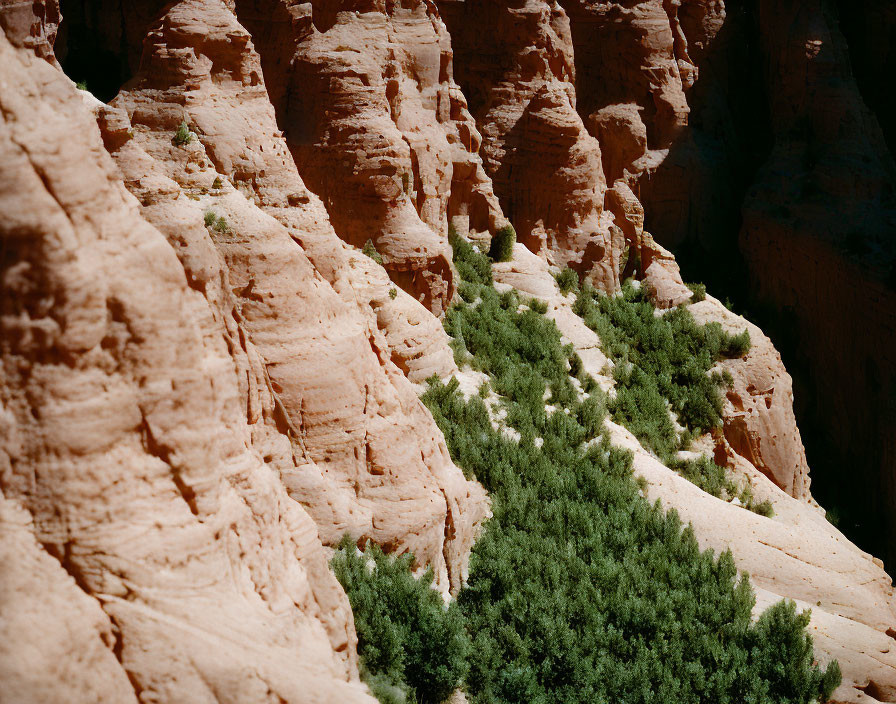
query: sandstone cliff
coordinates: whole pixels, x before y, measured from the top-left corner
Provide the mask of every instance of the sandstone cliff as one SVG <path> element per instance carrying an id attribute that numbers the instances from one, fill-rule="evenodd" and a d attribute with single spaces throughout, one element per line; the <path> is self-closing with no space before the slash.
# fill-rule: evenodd
<path id="1" fill-rule="evenodd" d="M 645 218 L 667 244 L 703 236 L 713 228 L 696 199 L 715 197 L 735 133 L 709 143 L 705 109 L 720 78 L 718 53 L 732 30 L 748 23 L 717 0 L 615 2 L 519 0 L 352 0 L 185 0 L 124 5 L 0 1 L 0 302 L 0 527 L 1 701 L 373 701 L 359 678 L 354 626 L 347 598 L 327 567 L 328 549 L 347 533 L 432 566 L 445 597 L 463 587 L 471 548 L 490 509 L 483 487 L 462 475 L 418 393 L 425 378 L 459 376 L 472 392 L 472 371 L 458 369 L 439 318 L 456 294 L 448 229 L 482 242 L 509 220 L 520 237 L 511 262 L 495 266 L 495 281 L 546 301 L 550 315 L 602 388 L 613 389 L 600 339 L 577 318 L 552 276 L 566 264 L 610 294 L 633 272 L 661 309 L 691 301 L 674 257 L 644 231 Z M 750 267 L 780 272 L 754 281 L 763 294 L 806 312 L 802 342 L 817 353 L 816 368 L 847 370 L 862 359 L 860 384 L 845 373 L 830 381 L 838 439 L 882 437 L 892 421 L 894 294 L 876 270 L 887 263 L 883 237 L 847 263 L 828 224 L 830 196 L 868 214 L 869 231 L 883 232 L 889 205 L 880 134 L 843 69 L 843 47 L 811 1 L 786 7 L 799 36 L 788 35 L 760 2 L 777 142 L 747 203 L 741 240 Z M 896 702 L 896 599 L 883 566 L 828 523 L 810 493 L 809 467 L 794 413 L 794 383 L 764 332 L 709 297 L 688 307 L 697 320 L 751 333 L 750 354 L 722 363 L 732 377 L 720 431 L 696 443 L 775 507 L 776 517 L 766 519 L 708 495 L 663 465 L 621 426 L 610 426 L 614 442 L 631 450 L 649 493 L 692 523 L 702 546 L 732 550 L 738 567 L 752 574 L 762 605 L 783 596 L 812 608 L 818 658 L 839 658 L 845 676 L 835 702 Z M 105 104 L 66 77 L 89 52 L 114 59 L 118 77 Z M 828 75 L 830 92 L 809 92 L 787 71 L 803 65 L 813 87 Z M 883 513 L 894 488 L 882 473 L 873 501 Z M 808 144 L 796 126 L 819 105 L 847 106 L 816 111 Z M 841 151 L 813 156 L 817 144 L 845 139 Z M 891 443 L 875 450 L 880 467 L 892 464 Z M 359 250 L 371 240 L 384 265 Z M 695 128 L 689 100 L 704 110 Z M 850 344 L 819 344 L 820 335 Z M 854 399 L 872 399 L 859 414 Z"/>

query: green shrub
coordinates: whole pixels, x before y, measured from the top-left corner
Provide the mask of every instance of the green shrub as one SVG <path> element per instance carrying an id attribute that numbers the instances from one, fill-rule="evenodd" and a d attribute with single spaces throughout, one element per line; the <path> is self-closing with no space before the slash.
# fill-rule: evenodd
<path id="1" fill-rule="evenodd" d="M 780 601 L 768 608 L 760 617 L 749 633 L 748 643 L 750 652 L 745 678 L 756 683 L 755 688 L 760 697 L 753 701 L 770 702 L 822 701 L 827 701 L 841 681 L 840 665 L 834 660 L 822 671 L 813 665 L 814 657 L 811 636 L 804 632 L 809 623 L 811 611 L 797 613 L 795 604 L 791 601 Z"/>
<path id="2" fill-rule="evenodd" d="M 513 248 L 516 242 L 516 234 L 512 225 L 506 225 L 495 232 L 492 238 L 490 250 L 489 254 L 494 261 L 499 262 L 506 262 L 512 260 Z"/>
<path id="3" fill-rule="evenodd" d="M 602 393 L 579 399 L 568 375 L 576 366 L 553 323 L 532 309 L 518 312 L 519 297 L 513 291 L 499 295 L 488 285 L 466 281 L 477 304 L 459 303 L 448 311 L 444 325 L 470 364 L 488 374 L 490 387 L 501 396 L 508 412 L 506 422 L 521 434 L 518 442 L 493 429 L 482 397 L 463 398 L 456 379 L 443 384 L 433 376 L 423 398 L 445 436 L 451 456 L 470 478 L 475 476 L 491 494 L 493 516 L 471 552 L 469 584 L 457 596 L 473 643 L 466 688 L 473 704 L 525 702 L 574 704 L 588 702 L 731 704 L 805 704 L 828 695 L 837 678 L 836 664 L 821 672 L 812 663 L 805 617 L 786 605 L 773 607 L 755 626 L 750 623 L 754 597 L 747 578 L 738 576 L 730 553 L 701 552 L 691 528 L 682 526 L 674 510 L 667 512 L 641 498 L 632 475 L 631 454 L 611 446 L 601 428 L 605 411 Z M 704 458 L 686 469 L 720 493 L 734 491 L 721 469 Z M 618 310 L 653 340 L 673 331 L 649 326 L 632 298 Z M 686 334 L 687 343 L 722 345 L 721 329 Z M 628 334 L 621 334 L 612 342 L 627 346 L 630 359 L 653 350 L 652 343 L 634 352 Z M 545 395 L 556 410 L 547 414 Z M 689 329 L 684 317 L 674 324 Z"/>
<path id="4" fill-rule="evenodd" d="M 382 257 L 376 248 L 372 240 L 373 239 L 368 239 L 365 243 L 362 249 L 362 253 L 381 265 L 383 265 L 384 261 Z"/>
<path id="5" fill-rule="evenodd" d="M 358 553 L 350 537 L 345 536 L 331 562 L 332 569 L 345 590 L 352 607 L 358 639 L 358 651 L 368 683 L 381 701 L 414 701 L 423 704 L 438 704 L 460 685 L 467 671 L 470 645 L 461 614 L 455 602 L 446 607 L 439 593 L 432 589 L 433 574 L 430 568 L 417 580 L 411 572 L 414 556 L 407 554 L 400 557 L 385 556 L 378 546 L 368 543 L 363 554 Z"/>
<path id="6" fill-rule="evenodd" d="M 706 286 L 701 283 L 690 283 L 686 286 L 691 290 L 692 294 L 691 302 L 700 302 L 705 300 L 706 296 Z"/>
<path id="7" fill-rule="evenodd" d="M 579 291 L 579 278 L 577 272 L 568 266 L 555 276 L 555 278 L 561 291 L 564 295 L 572 291 Z"/>
<path id="8" fill-rule="evenodd" d="M 179 124 L 179 125 L 172 139 L 173 144 L 177 146 L 183 146 L 190 143 L 192 141 L 193 137 L 188 124 L 184 121 Z"/>
<path id="9" fill-rule="evenodd" d="M 746 505 L 752 511 L 760 515 L 770 518 L 774 516 L 774 510 L 773 505 L 769 500 L 765 500 L 757 504 L 751 502 Z"/>
<path id="10" fill-rule="evenodd" d="M 547 303 L 538 299 L 532 298 L 527 302 L 527 306 L 533 311 L 542 315 L 547 313 L 548 309 Z"/>
<path id="11" fill-rule="evenodd" d="M 86 81 L 79 81 L 76 83 L 76 87 L 78 90 L 85 91 L 89 91 Z"/>
<path id="12" fill-rule="evenodd" d="M 449 227 L 449 242 L 453 250 L 453 262 L 462 281 L 470 284 L 491 286 L 493 282 L 491 264 L 488 257 L 475 250 L 472 244 L 457 234 L 453 227 Z"/>
<path id="13" fill-rule="evenodd" d="M 216 176 L 213 182 L 212 187 L 214 189 L 220 189 L 224 186 L 223 185 L 222 179 L 218 176 Z"/>
<path id="14" fill-rule="evenodd" d="M 223 216 L 219 216 L 211 210 L 207 210 L 204 214 L 204 223 L 206 227 L 220 233 L 226 233 L 230 231 L 229 225 Z"/>
<path id="15" fill-rule="evenodd" d="M 728 478 L 726 468 L 719 466 L 705 455 L 696 459 L 690 460 L 678 460 L 670 463 L 670 468 L 674 469 L 684 477 L 708 493 L 718 498 L 729 499 L 735 496 L 737 488 L 732 481 Z"/>
<path id="16" fill-rule="evenodd" d="M 388 294 L 390 299 L 395 300 L 397 296 L 397 290 L 395 287 L 391 287 Z"/>
<path id="17" fill-rule="evenodd" d="M 745 329 L 743 332 L 725 339 L 719 353 L 724 357 L 733 358 L 737 358 L 745 356 L 749 351 L 751 347 L 751 342 L 748 330 Z"/>
<path id="18" fill-rule="evenodd" d="M 728 335 L 716 321 L 699 326 L 685 307 L 678 307 L 658 317 L 644 290 L 626 282 L 621 295 L 611 297 L 597 293 L 590 285 L 582 288 L 573 308 L 599 336 L 604 350 L 615 363 L 614 376 L 617 386 L 617 397 L 609 406 L 614 419 L 626 426 L 664 461 L 671 461 L 674 453 L 682 444 L 668 413 L 672 410 L 692 436 L 720 427 L 723 401 L 719 389 L 732 382 L 730 373 L 708 374 L 711 367 L 722 358 L 742 354 L 749 349 L 749 335 L 747 331 L 735 336 Z"/>

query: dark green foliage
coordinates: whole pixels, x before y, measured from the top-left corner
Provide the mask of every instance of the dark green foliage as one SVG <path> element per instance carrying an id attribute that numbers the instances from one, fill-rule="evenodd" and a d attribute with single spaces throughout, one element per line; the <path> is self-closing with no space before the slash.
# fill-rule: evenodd
<path id="1" fill-rule="evenodd" d="M 734 336 L 727 336 L 724 340 L 719 353 L 724 357 L 733 358 L 737 358 L 745 356 L 750 351 L 751 343 L 748 330 L 746 330 Z"/>
<path id="2" fill-rule="evenodd" d="M 706 297 L 706 286 L 701 283 L 687 283 L 688 288 L 692 291 L 692 297 L 691 301 L 695 303 L 698 302 L 704 301 Z"/>
<path id="3" fill-rule="evenodd" d="M 78 81 L 76 84 L 77 89 L 83 91 L 89 91 L 86 81 Z"/>
<path id="4" fill-rule="evenodd" d="M 379 264 L 383 266 L 384 260 L 376 248 L 372 240 L 368 239 L 365 243 L 361 252 Z"/>
<path id="5" fill-rule="evenodd" d="M 547 313 L 548 308 L 547 303 L 534 298 L 527 301 L 527 306 L 533 311 L 542 315 Z"/>
<path id="6" fill-rule="evenodd" d="M 460 277 L 467 284 L 491 286 L 493 280 L 492 276 L 491 263 L 488 257 L 478 252 L 468 241 L 456 234 L 453 228 L 449 228 L 449 241 L 453 250 L 453 261 Z M 461 295 L 467 300 L 461 283 Z M 474 296 L 468 300 L 473 301 Z"/>
<path id="7" fill-rule="evenodd" d="M 609 407 L 615 419 L 630 428 L 634 434 L 667 461 L 681 445 L 668 411 L 674 411 L 680 423 L 693 433 L 705 432 L 720 425 L 722 401 L 718 388 L 730 382 L 730 375 L 708 373 L 715 362 L 724 357 L 739 356 L 749 348 L 749 332 L 733 336 L 727 334 L 717 322 L 699 326 L 683 306 L 659 316 L 654 314 L 654 308 L 643 291 L 627 282 L 621 295 L 612 297 L 599 294 L 589 287 L 583 288 L 575 302 L 575 310 L 600 337 L 605 350 L 615 363 L 614 377 L 617 383 L 617 397 Z"/>
<path id="8" fill-rule="evenodd" d="M 748 504 L 748 508 L 758 514 L 769 518 L 774 516 L 774 511 L 772 503 L 768 500 L 765 500 L 757 504 L 751 503 Z"/>
<path id="9" fill-rule="evenodd" d="M 490 250 L 489 254 L 494 261 L 499 262 L 511 261 L 514 245 L 516 242 L 516 234 L 512 225 L 506 225 L 495 232 L 492 238 Z"/>
<path id="10" fill-rule="evenodd" d="M 687 479 L 711 495 L 722 498 L 734 497 L 738 488 L 727 476 L 726 469 L 718 465 L 709 458 L 704 455 L 696 459 L 690 460 L 679 460 L 670 462 L 670 467 Z"/>
<path id="11" fill-rule="evenodd" d="M 397 297 L 397 290 L 395 287 L 391 287 L 388 294 L 390 299 L 393 300 Z"/>
<path id="12" fill-rule="evenodd" d="M 579 278 L 577 272 L 571 268 L 567 266 L 555 276 L 555 278 L 561 291 L 564 295 L 571 291 L 579 291 Z"/>
<path id="13" fill-rule="evenodd" d="M 816 697 L 822 701 L 827 700 L 841 681 L 840 665 L 835 661 L 830 663 L 823 672 L 812 665 L 814 657 L 811 637 L 804 631 L 810 620 L 811 611 L 797 613 L 795 604 L 790 601 L 781 601 L 768 608 L 760 617 L 750 634 L 750 647 L 749 676 L 763 683 L 764 687 L 760 701 L 764 704 L 776 704 L 785 702 L 808 701 Z"/>
<path id="14" fill-rule="evenodd" d="M 474 644 L 466 687 L 474 704 L 523 703 L 727 704 L 806 703 L 825 693 L 836 678 L 832 669 L 820 673 L 805 656 L 805 617 L 781 605 L 754 627 L 749 617 L 755 600 L 746 577 L 738 578 L 730 553 L 701 552 L 690 527 L 683 527 L 676 514 L 640 498 L 628 455 L 599 434 L 604 412 L 602 394 L 579 399 L 568 376 L 577 365 L 551 322 L 532 310 L 520 311 L 515 293 L 499 295 L 488 286 L 468 282 L 475 305 L 461 304 L 449 311 L 445 325 L 470 363 L 489 374 L 490 384 L 508 406 L 507 422 L 521 433 L 518 442 L 493 429 L 482 398 L 463 399 L 455 379 L 443 385 L 435 376 L 423 398 L 446 437 L 451 456 L 469 476 L 475 476 L 491 492 L 493 516 L 473 550 L 469 583 L 457 597 Z M 733 489 L 710 461 L 689 469 L 724 491 Z M 545 402 L 557 408 L 546 414 Z"/>
<path id="15" fill-rule="evenodd" d="M 173 144 L 177 146 L 183 146 L 192 142 L 193 136 L 188 125 L 185 121 L 180 123 L 172 139 Z"/>
<path id="16" fill-rule="evenodd" d="M 503 397 L 508 410 L 507 423 L 516 429 L 533 437 L 548 433 L 550 427 L 570 422 L 569 432 L 575 436 L 580 428 L 567 416 L 550 420 L 544 403 L 562 407 L 574 415 L 580 412 L 580 403 L 569 373 L 571 366 L 577 366 L 582 377 L 581 364 L 571 347 L 562 346 L 556 326 L 539 311 L 531 308 L 518 312 L 520 301 L 514 291 L 499 295 L 492 287 L 467 283 L 478 301 L 476 306 L 461 302 L 447 312 L 444 325 L 454 341 L 455 355 L 459 364 L 469 363 L 490 375 L 492 388 Z M 593 436 L 577 439 L 576 444 Z"/>
<path id="17" fill-rule="evenodd" d="M 397 558 L 385 555 L 377 545 L 368 544 L 363 554 L 358 554 L 350 537 L 345 536 L 331 563 L 332 569 L 348 595 L 352 607 L 358 639 L 358 651 L 363 663 L 365 679 L 381 702 L 417 701 L 421 704 L 438 704 L 460 685 L 466 673 L 470 646 L 461 614 L 456 603 L 446 606 L 438 593 L 431 588 L 433 574 L 429 569 L 417 580 L 412 575 L 413 556 L 407 554 Z"/>

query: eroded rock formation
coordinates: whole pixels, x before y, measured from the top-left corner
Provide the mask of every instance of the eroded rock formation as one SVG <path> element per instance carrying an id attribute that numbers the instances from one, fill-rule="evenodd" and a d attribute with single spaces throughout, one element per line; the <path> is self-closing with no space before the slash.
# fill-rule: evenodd
<path id="1" fill-rule="evenodd" d="M 688 303 L 695 318 L 752 334 L 749 355 L 722 363 L 732 375 L 721 431 L 697 443 L 776 508 L 772 520 L 712 497 L 666 468 L 621 427 L 612 427 L 615 442 L 631 448 L 649 493 L 693 523 L 702 546 L 730 550 L 758 587 L 761 606 L 783 595 L 814 609 L 812 625 L 821 659 L 839 658 L 845 677 L 836 702 L 896 702 L 896 603 L 883 566 L 828 525 L 809 491 L 809 469 L 793 410 L 793 384 L 768 336 L 711 298 L 692 304 L 675 259 L 643 227 L 667 244 L 711 232 L 714 222 L 693 199 L 724 190 L 725 155 L 741 144 L 711 88 L 723 84 L 719 52 L 733 52 L 730 31 L 749 22 L 717 0 L 616 2 L 521 0 L 405 0 L 222 0 L 78 5 L 67 28 L 56 3 L 0 1 L 0 211 L 0 587 L 2 700 L 129 701 L 372 702 L 359 678 L 354 629 L 346 597 L 326 566 L 327 548 L 347 532 L 432 566 L 443 593 L 461 588 L 470 549 L 489 507 L 484 491 L 453 465 L 440 432 L 417 396 L 425 378 L 459 373 L 439 318 L 454 294 L 448 228 L 482 241 L 509 220 L 520 235 L 512 261 L 495 267 L 496 281 L 547 301 L 550 315 L 605 391 L 614 386 L 598 339 L 560 294 L 552 274 L 567 263 L 606 292 L 634 272 L 660 309 Z M 748 204 L 742 239 L 750 265 L 788 273 L 756 283 L 765 294 L 824 319 L 810 334 L 852 340 L 852 347 L 817 345 L 820 363 L 843 371 L 862 358 L 863 380 L 831 380 L 843 435 L 872 439 L 891 423 L 893 300 L 886 283 L 866 283 L 865 268 L 885 269 L 884 238 L 868 240 L 854 268 L 845 267 L 822 195 L 871 210 L 866 220 L 883 233 L 888 196 L 876 133 L 842 70 L 842 46 L 811 0 L 791 0 L 785 8 L 799 32 L 788 36 L 760 3 L 775 94 L 776 147 Z M 90 38 L 120 66 L 116 97 L 106 105 L 73 86 L 52 53 L 58 31 L 67 69 Z M 804 65 L 811 85 L 832 84 L 809 94 L 786 71 Z M 813 151 L 841 136 L 846 141 L 836 158 Z M 873 501 L 892 502 L 891 486 L 883 480 Z M 358 251 L 370 239 L 386 266 Z M 808 143 L 797 128 L 814 108 Z M 850 400 L 863 394 L 872 402 L 858 414 Z M 877 456 L 884 467 L 894 459 L 889 445 Z M 868 353 L 870 336 L 884 336 L 880 348 Z M 853 170 L 849 150 L 866 165 Z"/>

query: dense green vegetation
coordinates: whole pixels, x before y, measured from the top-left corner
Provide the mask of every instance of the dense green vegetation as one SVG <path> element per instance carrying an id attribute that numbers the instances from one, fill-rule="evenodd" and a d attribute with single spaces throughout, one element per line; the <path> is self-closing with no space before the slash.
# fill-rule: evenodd
<path id="1" fill-rule="evenodd" d="M 578 292 L 579 288 L 579 278 L 577 272 L 568 266 L 567 266 L 557 274 L 555 276 L 558 286 L 564 295 L 572 291 Z"/>
<path id="2" fill-rule="evenodd" d="M 812 641 L 805 632 L 808 614 L 798 614 L 792 604 L 775 604 L 753 625 L 750 615 L 755 600 L 746 575 L 739 578 L 731 555 L 701 551 L 690 527 L 683 527 L 677 515 L 645 500 L 633 478 L 630 454 L 612 446 L 602 429 L 606 400 L 541 308 L 512 293 L 498 294 L 492 287 L 488 260 L 456 237 L 455 262 L 464 279 L 461 301 L 445 319 L 459 359 L 490 376 L 478 395 L 465 400 L 454 380 L 444 384 L 434 377 L 423 398 L 444 434 L 453 460 L 491 492 L 493 514 L 471 555 L 469 581 L 456 600 L 472 643 L 464 686 L 474 704 L 522 703 L 675 704 L 805 704 L 826 699 L 840 680 L 836 662 L 823 672 L 813 665 Z M 378 606 L 389 598 L 384 595 L 365 601 L 351 598 L 360 637 L 371 641 L 388 619 L 405 619 L 408 609 Z M 493 426 L 486 402 L 494 390 L 507 414 L 504 423 L 517 431 L 518 439 Z M 691 468 L 724 489 L 725 477 L 704 461 Z M 687 333 L 706 338 L 721 351 L 727 342 L 713 331 Z M 607 316 L 596 297 L 587 292 L 590 317 Z M 367 667 L 376 674 L 395 671 L 388 659 L 383 670 L 374 668 L 375 658 L 362 652 Z M 400 677 L 390 675 L 390 682 L 410 682 L 407 665 Z M 648 351 L 633 352 L 629 341 L 628 358 Z"/>
<path id="3" fill-rule="evenodd" d="M 749 350 L 749 332 L 733 336 L 725 333 L 719 323 L 697 324 L 685 307 L 678 307 L 659 316 L 643 290 L 628 281 L 619 296 L 605 296 L 586 286 L 579 292 L 574 309 L 600 337 L 605 351 L 613 361 L 617 395 L 610 408 L 614 419 L 630 428 L 638 438 L 665 460 L 672 458 L 676 450 L 690 441 L 689 433 L 681 440 L 667 409 L 674 411 L 680 423 L 691 433 L 702 433 L 720 426 L 722 402 L 720 391 L 731 379 L 720 373 L 708 374 L 712 366 L 721 358 L 742 356 Z"/>
<path id="4" fill-rule="evenodd" d="M 467 671 L 470 643 L 457 602 L 447 605 L 432 587 L 433 575 L 430 568 L 417 580 L 412 574 L 413 555 L 408 554 L 398 557 L 384 555 L 378 546 L 368 543 L 363 553 L 358 552 L 349 536 L 345 536 L 330 565 L 348 595 L 353 610 L 358 639 L 358 650 L 362 663 L 362 674 L 376 696 L 385 704 L 413 701 L 422 704 L 438 704 L 460 685 Z"/>
<path id="5" fill-rule="evenodd" d="M 508 224 L 495 232 L 492 238 L 489 254 L 494 261 L 501 262 L 511 261 L 513 248 L 516 242 L 516 233 L 512 225 Z"/>

